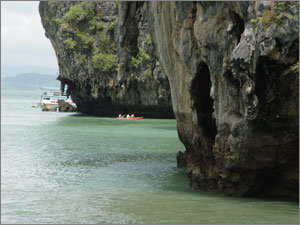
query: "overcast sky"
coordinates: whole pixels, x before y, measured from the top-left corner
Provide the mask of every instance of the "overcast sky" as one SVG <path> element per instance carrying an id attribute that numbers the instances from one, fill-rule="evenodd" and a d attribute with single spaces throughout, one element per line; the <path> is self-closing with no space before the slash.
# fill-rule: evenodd
<path id="1" fill-rule="evenodd" d="M 38 1 L 1 1 L 1 68 L 2 76 L 13 75 L 24 72 L 37 72 L 47 74 L 52 73 L 56 73 L 58 70 L 55 53 L 51 45 L 50 40 L 45 37 L 45 32 L 42 26 L 40 17 L 38 11 Z"/>

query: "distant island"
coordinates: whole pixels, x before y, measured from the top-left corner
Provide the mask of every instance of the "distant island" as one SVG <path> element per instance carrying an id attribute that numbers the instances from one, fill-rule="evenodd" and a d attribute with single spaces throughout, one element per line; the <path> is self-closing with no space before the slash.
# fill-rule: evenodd
<path id="1" fill-rule="evenodd" d="M 57 75 L 49 75 L 37 73 L 23 73 L 15 76 L 1 78 L 1 86 L 2 90 L 34 90 L 39 89 L 39 86 L 45 86 L 58 87 L 60 86 L 60 82 L 56 79 Z"/>

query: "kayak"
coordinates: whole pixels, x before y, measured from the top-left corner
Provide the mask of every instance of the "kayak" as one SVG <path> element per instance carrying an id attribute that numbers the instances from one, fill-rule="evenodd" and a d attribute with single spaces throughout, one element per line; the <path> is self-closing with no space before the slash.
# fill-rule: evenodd
<path id="1" fill-rule="evenodd" d="M 131 118 L 121 117 L 115 117 L 115 119 L 128 119 L 135 120 L 142 119 L 145 117 L 135 117 Z"/>

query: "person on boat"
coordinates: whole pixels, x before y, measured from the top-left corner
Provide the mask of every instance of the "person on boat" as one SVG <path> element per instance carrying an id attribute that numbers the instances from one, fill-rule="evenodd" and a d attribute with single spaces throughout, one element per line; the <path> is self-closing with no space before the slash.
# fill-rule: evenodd
<path id="1" fill-rule="evenodd" d="M 133 113 L 131 116 L 131 118 L 134 118 L 135 117 Z"/>
<path id="2" fill-rule="evenodd" d="M 126 118 L 130 118 L 130 116 L 131 115 L 127 114 Z"/>
<path id="3" fill-rule="evenodd" d="M 122 116 L 120 113 L 118 117 L 121 118 Z"/>

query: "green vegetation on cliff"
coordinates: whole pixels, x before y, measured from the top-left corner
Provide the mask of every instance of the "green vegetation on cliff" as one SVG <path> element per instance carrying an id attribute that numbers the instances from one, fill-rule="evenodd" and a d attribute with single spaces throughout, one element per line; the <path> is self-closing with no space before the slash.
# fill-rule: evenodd
<path id="1" fill-rule="evenodd" d="M 139 48 L 139 53 L 138 51 L 137 57 L 132 57 L 131 59 L 131 63 L 134 68 L 138 68 L 141 64 L 146 63 L 150 61 L 150 56 L 145 52 L 144 52 L 142 48 Z"/>
<path id="2" fill-rule="evenodd" d="M 286 2 L 274 2 L 273 7 L 272 5 L 271 9 L 265 10 L 262 15 L 262 17 L 257 17 L 253 19 L 250 20 L 250 22 L 256 27 L 260 21 L 262 25 L 265 28 L 269 27 L 270 25 L 274 23 L 279 26 L 282 26 L 285 17 L 289 18 L 291 20 L 297 19 L 299 16 L 299 11 L 296 12 L 291 15 L 286 16 L 286 12 L 288 5 Z M 298 4 L 300 3 L 297 3 L 297 7 L 298 9 Z"/>
<path id="3" fill-rule="evenodd" d="M 81 2 L 81 3 L 71 6 L 67 12 L 60 18 L 54 17 L 50 21 L 56 25 L 64 32 L 63 41 L 67 49 L 71 50 L 75 57 L 73 58 L 78 62 L 75 64 L 85 64 L 84 68 L 88 69 L 87 62 L 91 55 L 91 60 L 93 67 L 103 73 L 115 71 L 117 67 L 118 58 L 116 54 L 116 47 L 114 42 L 106 37 L 102 20 L 102 14 L 95 11 L 96 4 L 92 2 Z M 111 22 L 107 27 L 107 30 L 113 30 L 115 22 Z"/>
<path id="4" fill-rule="evenodd" d="M 116 70 L 117 66 L 117 56 L 112 54 L 107 54 L 99 53 L 94 55 L 93 54 L 92 62 L 94 67 L 100 69 L 104 71 L 111 71 L 114 67 Z"/>

